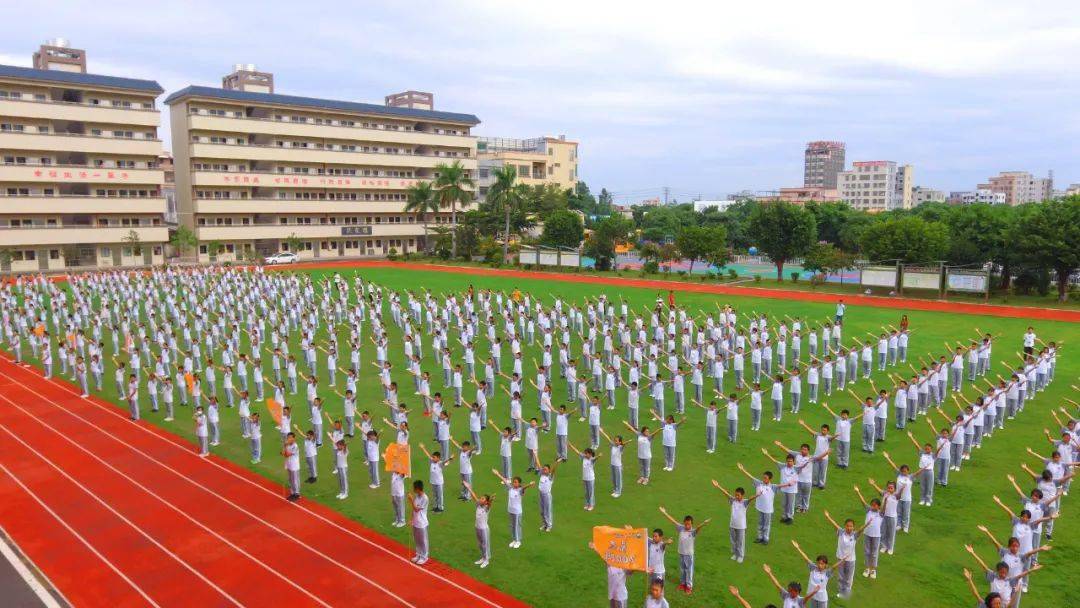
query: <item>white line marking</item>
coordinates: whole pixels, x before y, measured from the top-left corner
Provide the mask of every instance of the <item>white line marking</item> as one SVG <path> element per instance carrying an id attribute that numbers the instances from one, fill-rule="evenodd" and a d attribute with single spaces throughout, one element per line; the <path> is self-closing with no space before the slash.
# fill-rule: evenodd
<path id="1" fill-rule="evenodd" d="M 188 478 L 187 476 L 113 434 L 108 432 L 34 390 L 29 386 L 23 385 L 23 389 L 41 398 L 46 402 L 121 444 L 202 491 L 224 502 L 258 523 L 267 527 L 334 565 L 355 576 L 373 587 L 382 591 L 402 604 L 411 608 L 417 608 L 405 599 L 353 569 L 341 563 L 319 550 L 312 547 L 296 537 L 270 524 L 250 513 L 246 509 L 227 498 L 209 490 Z M 208 462 L 236 476 L 236 475 L 209 459 L 199 458 L 198 462 Z M 252 482 L 245 480 L 279 499 L 279 496 Z M 198 457 L 189 449 L 183 448 L 183 452 L 192 457 Z M 148 430 L 140 425 L 134 425 L 136 429 Z M 97 404 L 92 404 L 100 409 L 109 410 Z M 397 557 L 413 566 L 412 562 Z M 12 378 L 1 372 L 0 376 Z M 0 397 L 13 404 L 7 397 Z M 370 544 L 371 541 L 358 537 Z M 93 403 L 92 400 L 84 400 L 88 403 Z M 237 476 L 240 480 L 245 478 Z"/>
<path id="2" fill-rule="evenodd" d="M 0 555 L 7 559 L 11 565 L 46 608 L 62 608 L 60 604 L 53 595 L 38 579 L 38 575 L 31 571 L 16 552 L 17 545 L 9 534 L 7 538 L 0 539 Z M 39 570 L 40 576 L 48 580 L 44 573 Z M 60 593 L 57 588 L 55 593 Z"/>
<path id="3" fill-rule="evenodd" d="M 96 460 L 137 487 L 151 497 L 204 530 L 249 559 L 260 567 L 289 584 L 322 605 L 331 608 L 330 605 L 299 585 L 259 560 L 240 547 L 233 543 L 174 505 L 163 499 L 154 492 L 81 445 L 75 442 L 49 425 L 33 414 L 29 412 L 6 396 L 0 396 L 0 398 L 9 403 L 45 428 Z M 205 577 L 201 577 L 228 597 L 227 593 Z M 45 457 L 20 439 L 18 440 L 45 460 Z M 0 428 L 14 435 L 1 423 Z"/>
<path id="4" fill-rule="evenodd" d="M 4 465 L 0 462 L 0 468 L 34 500 L 66 529 L 81 542 L 104 563 L 142 596 L 151 606 L 160 606 L 116 566 L 108 559 L 42 500 L 20 480 Z"/>

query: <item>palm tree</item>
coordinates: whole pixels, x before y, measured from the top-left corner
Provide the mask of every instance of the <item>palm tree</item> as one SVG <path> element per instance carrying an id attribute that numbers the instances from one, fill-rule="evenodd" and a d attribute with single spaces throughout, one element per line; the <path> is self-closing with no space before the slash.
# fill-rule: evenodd
<path id="1" fill-rule="evenodd" d="M 451 257 L 456 257 L 457 251 L 457 237 L 456 212 L 458 203 L 466 204 L 473 199 L 473 194 L 470 189 L 475 186 L 474 180 L 469 177 L 466 170 L 460 161 L 455 160 L 452 164 L 439 163 L 435 168 L 438 177 L 434 181 L 440 208 L 450 207 L 451 211 L 452 237 Z"/>
<path id="2" fill-rule="evenodd" d="M 503 261 L 507 260 L 510 228 L 510 220 L 512 212 L 522 205 L 528 196 L 528 187 L 523 184 L 516 184 L 517 170 L 514 165 L 505 165 L 493 171 L 494 181 L 488 192 L 486 200 L 495 209 L 503 211 L 505 217 L 503 255 Z"/>
<path id="3" fill-rule="evenodd" d="M 407 192 L 408 200 L 404 208 L 405 212 L 416 214 L 422 221 L 424 229 L 424 250 L 429 251 L 428 230 L 428 222 L 427 213 L 439 211 L 439 202 L 435 197 L 435 192 L 431 181 L 420 181 L 408 187 Z"/>

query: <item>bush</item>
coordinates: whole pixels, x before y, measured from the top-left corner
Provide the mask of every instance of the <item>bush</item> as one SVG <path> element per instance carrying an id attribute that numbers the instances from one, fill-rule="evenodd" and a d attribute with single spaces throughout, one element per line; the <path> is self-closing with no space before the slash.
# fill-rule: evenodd
<path id="1" fill-rule="evenodd" d="M 762 281 L 762 276 L 760 275 L 754 275 L 753 280 L 754 278 L 754 282 L 759 283 Z"/>
<path id="2" fill-rule="evenodd" d="M 388 259 L 392 261 L 396 260 L 398 257 L 398 253 L 396 249 L 397 248 L 392 247 L 388 250 L 387 257 Z"/>
<path id="3" fill-rule="evenodd" d="M 801 274 L 798 272 L 791 272 L 790 274 L 790 278 L 793 283 L 797 283 Z"/>
<path id="4" fill-rule="evenodd" d="M 729 278 L 733 280 L 737 278 L 738 278 L 738 272 L 733 268 L 729 268 L 728 270 L 728 274 Z"/>
<path id="5" fill-rule="evenodd" d="M 683 270 L 681 270 L 677 271 L 677 273 L 680 277 L 684 277 L 687 275 L 687 271 Z"/>
<path id="6" fill-rule="evenodd" d="M 650 274 L 655 274 L 659 272 L 659 265 L 657 261 L 653 260 L 650 260 L 643 263 L 642 269 L 643 273 Z"/>

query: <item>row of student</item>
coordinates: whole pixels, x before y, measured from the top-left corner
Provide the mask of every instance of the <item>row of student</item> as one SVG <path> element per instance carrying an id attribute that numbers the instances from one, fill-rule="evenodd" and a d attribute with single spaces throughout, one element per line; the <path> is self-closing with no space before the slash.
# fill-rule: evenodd
<path id="1" fill-rule="evenodd" d="M 921 505 L 930 506 L 933 496 L 935 460 L 948 453 L 948 444 L 920 444 L 909 430 L 908 435 L 916 450 L 920 467 L 913 472 L 908 464 L 897 465 L 887 452 L 882 455 L 897 476 L 881 487 L 871 478 L 868 483 L 881 495 L 867 500 L 858 485 L 853 488 L 866 512 L 861 528 L 852 518 L 839 525 L 826 510 L 825 519 L 837 532 L 836 563 L 831 566 L 825 554 L 811 561 L 794 540 L 795 548 L 807 563 L 810 573 L 806 595 L 797 581 L 781 587 L 766 564 L 765 571 L 780 592 L 785 606 L 828 606 L 828 581 L 835 577 L 838 582 L 837 598 L 850 598 L 855 577 L 857 541 L 862 537 L 865 566 L 863 577 L 877 578 L 878 556 L 895 552 L 897 531 L 910 531 L 914 484 L 922 485 Z M 1012 517 L 1014 536 L 1005 548 L 981 526 L 998 548 L 1003 560 L 992 570 L 976 556 L 986 573 L 992 592 L 983 599 L 972 584 L 972 589 L 987 606 L 1017 607 L 1020 593 L 1027 591 L 1027 575 L 1038 568 L 1036 555 L 1049 547 L 1038 542 L 1045 523 L 1048 540 L 1060 507 L 1061 497 L 1067 495 L 1073 473 L 1069 470 L 1080 451 L 1080 424 L 1069 418 L 1062 427 L 1060 440 L 1044 430 L 1054 450 L 1047 459 L 1029 449 L 1029 453 L 1045 461 L 1041 474 L 1023 466 L 1038 486 L 1025 495 L 1012 476 L 1008 476 L 1022 503 L 1019 512 L 1014 512 L 994 497 L 995 502 Z M 741 486 L 730 492 L 713 479 L 713 485 L 726 495 L 731 508 L 730 519 L 731 559 L 741 564 L 745 556 L 745 536 L 748 510 L 753 503 L 757 514 L 755 542 L 768 545 L 776 492 L 783 494 L 783 522 L 790 523 L 795 512 L 808 510 L 810 487 L 818 482 L 806 473 L 816 463 L 805 443 L 797 453 L 776 442 L 787 453 L 781 469 L 782 482 L 774 485 L 771 470 L 756 478 L 739 462 L 736 466 L 754 483 L 750 497 Z M 682 534 L 698 534 L 689 514 L 679 529 L 680 589 L 688 593 L 692 590 L 693 544 L 682 543 Z M 663 531 L 657 528 L 649 542 L 651 585 L 662 587 L 665 573 Z M 625 594 L 625 577 L 613 576 L 609 566 L 609 594 L 613 607 Z M 944 428 L 942 434 L 955 435 L 956 429 Z M 1059 424 L 1063 421 L 1051 410 Z M 937 483 L 947 485 L 947 477 Z"/>

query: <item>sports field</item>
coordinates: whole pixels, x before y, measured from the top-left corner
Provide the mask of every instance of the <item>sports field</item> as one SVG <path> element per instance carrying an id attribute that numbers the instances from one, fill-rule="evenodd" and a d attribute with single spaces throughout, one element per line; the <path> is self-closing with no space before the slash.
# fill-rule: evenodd
<path id="1" fill-rule="evenodd" d="M 627 437 L 623 495 L 611 498 L 606 443 L 596 469 L 596 509 L 582 509 L 581 463 L 573 456 L 557 470 L 554 488 L 554 530 L 541 533 L 535 488 L 526 494 L 523 544 L 518 550 L 507 547 L 506 493 L 490 470 L 498 467 L 498 436 L 492 427 L 484 431 L 484 453 L 473 460 L 475 490 L 497 498 L 491 514 L 492 560 L 488 568 L 478 569 L 472 504 L 457 501 L 457 463 L 446 469 L 446 512 L 430 514 L 432 558 L 534 606 L 607 606 L 604 562 L 587 547 L 593 525 L 661 527 L 669 537 L 675 531 L 658 510 L 663 505 L 677 520 L 690 513 L 698 521 L 713 518 L 697 539 L 694 595 L 677 591 L 678 561 L 674 545 L 667 552 L 668 599 L 672 606 L 735 606 L 727 588 L 734 584 L 755 607 L 776 601 L 777 595 L 761 568 L 767 562 L 783 584 L 794 579 L 806 586 L 807 568 L 790 543 L 796 539 L 807 554 L 835 557 L 836 537 L 822 512 L 862 522 L 863 510 L 852 488 L 859 484 L 867 498 L 877 495 L 866 479 L 884 484 L 894 473 L 880 453 L 887 451 L 897 463 L 917 464 L 915 448 L 894 427 L 890 412 L 887 439 L 872 456 L 858 450 L 858 424 L 853 427 L 851 466 L 846 471 L 830 466 L 827 490 L 814 490 L 809 512 L 797 515 L 792 525 L 782 525 L 775 515 L 771 545 L 752 544 L 754 515 L 751 506 L 745 563 L 731 561 L 728 540 L 729 504 L 709 481 L 715 479 L 728 489 L 753 486 L 735 467 L 740 462 L 752 472 L 778 469 L 760 453 L 764 446 L 779 458 L 774 439 L 794 448 L 813 439 L 797 424 L 800 418 L 813 428 L 833 420 L 820 404 L 806 403 L 805 387 L 800 415 L 785 411 L 782 423 L 771 420 L 767 385 L 761 430 L 750 431 L 749 412 L 742 407 L 737 443 L 726 442 L 722 413 L 716 453 L 705 453 L 705 412 L 688 404 L 687 421 L 678 432 L 678 457 L 674 471 L 664 472 L 658 440 L 654 448 L 652 483 L 637 485 L 633 443 L 621 421 L 626 420 L 625 391 L 619 390 L 619 408 L 602 412 L 604 430 Z M 1020 503 L 1005 476 L 1013 473 L 1026 491 L 1031 488 L 1019 463 L 1041 471 L 1041 463 L 1024 452 L 1028 445 L 1044 455 L 1051 450 L 1042 429 L 1058 430 L 1049 409 L 1065 407 L 1074 417 L 1079 412 L 1064 398 L 1076 399 L 1080 360 L 1072 351 L 1080 341 L 1080 325 L 1066 322 L 851 305 L 844 319 L 844 341 L 879 333 L 907 312 L 912 330 L 909 363 L 942 355 L 959 341 L 966 345 L 981 332 L 997 335 L 990 378 L 1016 367 L 1023 333 L 1032 323 L 1041 339 L 1061 343 L 1056 380 L 982 445 L 945 488 L 937 488 L 933 507 L 913 506 L 911 532 L 898 534 L 895 555 L 882 555 L 877 580 L 863 579 L 861 541 L 853 597 L 848 600 L 835 599 L 835 582 L 830 583 L 830 603 L 835 606 L 963 606 L 975 604 L 961 576 L 961 568 L 979 569 L 963 547 L 970 542 L 990 565 L 997 561 L 996 552 L 976 528 L 981 522 L 1002 541 L 1009 536 L 1009 520 L 990 498 L 996 494 L 1016 510 Z M 656 303 L 656 289 L 504 276 L 471 276 L 427 270 L 364 267 L 304 270 L 317 284 L 337 272 L 351 282 L 354 273 L 389 290 L 428 290 L 437 295 L 464 292 L 467 288 L 528 292 L 550 306 L 554 297 L 575 305 L 603 294 L 616 301 L 622 297 L 640 315 Z M 327 444 L 319 454 L 319 482 L 303 485 L 304 501 L 317 501 L 406 546 L 412 541 L 409 529 L 393 527 L 388 482 L 369 490 L 365 468 L 358 460 L 350 469 L 350 497 L 339 502 Z M 1033 575 L 1026 606 L 1063 607 L 1076 603 L 1075 566 L 1080 555 L 1080 526 L 1076 521 L 1075 496 L 1065 499 L 1050 551 L 1041 557 L 1042 570 Z M 814 326 L 833 317 L 833 304 L 800 300 L 676 292 L 677 305 L 694 313 L 715 314 L 719 305 L 731 304 L 742 315 L 765 314 L 774 320 L 790 316 Z M 264 404 L 254 404 L 264 415 L 264 459 L 253 466 L 234 411 L 222 408 L 222 442 L 211 452 L 281 484 L 284 480 L 282 462 Z M 427 482 L 427 466 L 417 444 L 435 445 L 429 419 L 420 417 L 421 405 L 403 364 L 401 331 L 384 310 L 395 377 L 411 413 L 414 476 Z M 384 448 L 394 435 L 381 421 L 388 413 L 374 366 L 375 354 L 366 325 L 357 409 L 370 411 L 378 423 Z M 142 398 L 143 419 L 181 437 L 194 440 L 190 409 L 178 407 L 175 422 L 165 422 Z M 508 423 L 508 398 L 500 387 L 487 412 L 500 427 Z M 466 410 L 451 409 L 453 437 L 459 441 L 469 438 Z M 422 367 L 432 375 L 432 391 L 452 392 L 441 387 L 442 372 L 426 350 Z M 588 426 L 572 417 L 569 440 L 580 448 L 588 444 Z M 513 444 L 514 473 L 529 482 L 523 442 Z M 295 409 L 294 420 L 307 429 L 303 391 L 286 399 Z M 644 578 L 639 575 L 630 578 L 630 606 L 637 606 L 645 594 Z M 835 409 L 860 407 L 851 395 L 836 393 L 825 400 Z M 540 358 L 540 345 L 524 343 L 526 379 L 535 371 L 529 361 Z M 332 417 L 340 417 L 341 400 L 323 387 L 320 392 Z M 921 444 L 933 438 L 923 416 L 909 427 Z M 547 434 L 540 439 L 541 462 L 553 462 L 554 442 Z M 539 417 L 534 391 L 526 390 L 524 418 Z M 566 384 L 552 373 L 555 405 L 566 402 Z M 102 398 L 118 403 L 109 363 Z M 487 357 L 488 345 L 482 331 L 475 349 L 478 362 Z M 870 395 L 870 383 L 860 378 L 853 388 L 859 396 Z M 338 343 L 348 345 L 348 327 L 338 326 Z M 299 572 L 309 566 L 297 559 L 285 570 Z M 911 370 L 904 366 L 887 370 L 910 378 Z M 871 377 L 880 387 L 887 376 L 875 370 Z M 453 339 L 455 363 L 461 360 L 461 345 Z M 965 381 L 963 394 L 973 399 L 977 392 Z M 931 410 L 935 429 L 943 427 L 943 419 Z M 580 337 L 573 336 L 572 351 L 580 354 Z M 321 324 L 318 339 L 324 342 L 327 323 Z M 642 393 L 643 424 L 649 401 Z M 378 569 L 378 559 L 366 563 L 363 568 Z M 467 385 L 464 396 L 471 401 L 474 388 Z M 347 346 L 342 346 L 342 365 L 347 364 Z M 509 358 L 504 351 L 503 371 L 507 371 Z M 956 415 L 950 399 L 946 412 Z M 668 411 L 674 403 L 668 388 Z M 357 439 L 354 458 L 362 453 Z"/>

